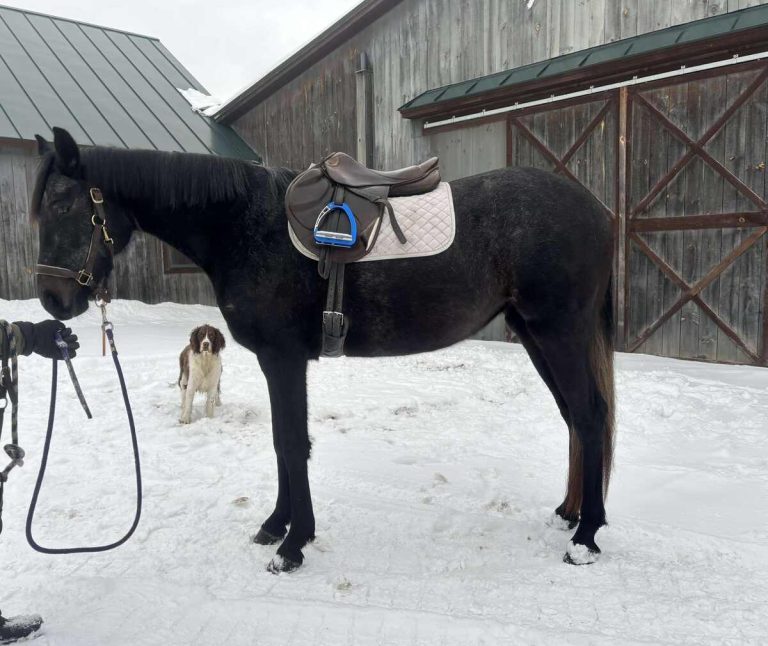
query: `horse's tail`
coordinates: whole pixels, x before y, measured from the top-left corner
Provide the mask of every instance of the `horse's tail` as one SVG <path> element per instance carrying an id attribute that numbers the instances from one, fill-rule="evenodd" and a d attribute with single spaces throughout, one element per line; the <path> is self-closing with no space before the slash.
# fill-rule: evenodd
<path id="1" fill-rule="evenodd" d="M 607 496 L 613 462 L 615 427 L 614 358 L 613 282 L 611 278 L 608 284 L 590 342 L 589 355 L 590 365 L 598 391 L 605 405 L 605 416 L 603 432 L 603 462 L 602 466 L 603 484 L 603 497 Z M 566 499 L 566 513 L 578 515 L 582 500 L 583 462 L 581 442 L 575 432 L 571 430 L 570 437 L 568 489 Z"/>
<path id="2" fill-rule="evenodd" d="M 606 407 L 603 435 L 603 497 L 607 496 L 613 464 L 615 433 L 615 400 L 614 377 L 614 325 L 613 302 L 613 280 L 609 279 L 600 318 L 590 349 L 590 360 L 597 387 Z"/>

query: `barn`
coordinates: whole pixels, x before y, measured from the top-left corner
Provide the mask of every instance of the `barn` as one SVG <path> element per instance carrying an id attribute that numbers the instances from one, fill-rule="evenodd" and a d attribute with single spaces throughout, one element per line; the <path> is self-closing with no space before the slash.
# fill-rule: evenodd
<path id="1" fill-rule="evenodd" d="M 768 129 L 768 3 L 759 0 L 417 0 L 367 0 L 280 65 L 222 106 L 213 118 L 237 131 L 270 165 L 300 168 L 332 151 L 343 150 L 378 168 L 407 166 L 434 154 L 440 156 L 444 177 L 452 179 L 510 165 L 525 165 L 551 169 L 585 185 L 603 204 L 616 229 L 615 297 L 618 347 L 627 351 L 720 362 L 768 365 L 767 249 L 768 212 L 766 172 Z M 504 338 L 504 326 L 497 321 L 484 332 L 485 338 Z"/>
<path id="2" fill-rule="evenodd" d="M 37 234 L 29 223 L 27 204 L 37 164 L 35 133 L 50 138 L 51 126 L 66 127 L 80 145 L 98 145 L 202 153 L 257 160 L 259 156 L 230 128 L 194 111 L 181 91 L 209 94 L 157 39 L 145 36 L 6 7 L 0 6 L 0 299 L 20 299 L 36 297 L 34 274 L 30 271 L 37 259 Z M 111 288 L 116 297 L 136 299 L 151 303 L 166 301 L 214 304 L 213 290 L 204 274 L 176 251 L 139 232 L 127 250 L 117 258 Z"/>

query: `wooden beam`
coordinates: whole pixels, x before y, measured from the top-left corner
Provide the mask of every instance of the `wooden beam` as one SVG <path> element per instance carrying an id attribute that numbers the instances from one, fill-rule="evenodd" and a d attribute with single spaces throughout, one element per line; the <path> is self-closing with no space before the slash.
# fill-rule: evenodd
<path id="1" fill-rule="evenodd" d="M 757 212 L 745 212 L 666 217 L 644 218 L 633 218 L 629 224 L 629 230 L 633 232 L 648 232 L 729 228 L 748 228 L 759 227 L 768 225 L 768 211 L 761 211 Z"/>
<path id="2" fill-rule="evenodd" d="M 617 238 L 615 247 L 617 252 L 616 265 L 615 293 L 616 319 L 616 337 L 615 342 L 617 349 L 622 351 L 626 348 L 628 291 L 627 262 L 628 244 L 627 240 L 628 174 L 629 144 L 629 95 L 627 87 L 620 89 L 618 95 L 619 116 L 618 120 L 616 189 L 616 228 Z"/>

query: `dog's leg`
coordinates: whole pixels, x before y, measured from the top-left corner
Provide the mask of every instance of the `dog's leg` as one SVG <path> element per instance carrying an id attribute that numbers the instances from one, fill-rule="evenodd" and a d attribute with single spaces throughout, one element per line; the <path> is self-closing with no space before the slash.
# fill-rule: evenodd
<path id="1" fill-rule="evenodd" d="M 220 381 L 217 382 L 217 383 L 215 399 L 215 406 L 220 406 L 222 405 L 221 396 L 221 390 Z"/>
<path id="2" fill-rule="evenodd" d="M 214 414 L 214 409 L 216 398 L 216 391 L 213 389 L 211 389 L 206 392 L 206 416 L 209 418 L 213 418 Z"/>
<path id="3" fill-rule="evenodd" d="M 181 399 L 180 404 L 183 411 L 188 383 L 188 378 L 186 375 L 182 375 L 179 382 L 180 394 Z"/>
<path id="4" fill-rule="evenodd" d="M 197 388 L 197 385 L 191 377 L 187 384 L 186 390 L 183 390 L 183 396 L 181 417 L 179 421 L 183 424 L 189 424 L 191 420 L 192 407 L 195 393 Z"/>

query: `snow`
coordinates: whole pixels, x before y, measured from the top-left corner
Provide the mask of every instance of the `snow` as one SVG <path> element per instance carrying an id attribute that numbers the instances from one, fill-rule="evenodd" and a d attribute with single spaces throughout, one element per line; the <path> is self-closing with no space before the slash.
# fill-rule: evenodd
<path id="1" fill-rule="evenodd" d="M 318 539 L 305 549 L 306 564 L 296 572 L 274 576 L 265 570 L 276 548 L 251 544 L 250 538 L 273 507 L 276 479 L 266 387 L 255 357 L 229 339 L 223 358 L 222 404 L 213 420 L 201 418 L 203 406 L 196 406 L 191 426 L 178 424 L 177 358 L 192 327 L 207 322 L 226 329 L 215 308 L 123 301 L 109 308 L 139 430 L 145 489 L 144 517 L 132 541 L 107 554 L 54 557 L 31 552 L 24 538 L 24 520 L 38 465 L 47 415 L 50 365 L 38 357 L 22 358 L 21 443 L 29 456 L 25 467 L 14 471 L 6 491 L 4 533 L 0 539 L 0 606 L 8 615 L 39 612 L 46 621 L 35 645 L 143 645 L 590 644 L 760 644 L 768 632 L 768 369 L 677 361 L 640 355 L 617 355 L 618 429 L 616 468 L 607 505 L 609 523 L 596 537 L 603 554 L 596 564 L 576 568 L 561 561 L 571 535 L 546 523 L 563 492 L 568 438 L 554 403 L 520 347 L 504 343 L 466 342 L 440 352 L 401 358 L 321 360 L 310 368 L 310 426 L 315 445 L 310 466 Z M 34 529 L 37 540 L 50 547 L 116 540 L 132 522 L 133 488 L 129 435 L 110 358 L 100 358 L 99 313 L 93 308 L 71 324 L 85 342 L 75 364 L 95 419 L 88 423 L 62 370 L 58 423 Z M 13 320 L 47 318 L 36 301 L 0 301 L 0 315 Z"/>
<path id="2" fill-rule="evenodd" d="M 205 94 L 193 88 L 183 89 L 177 87 L 177 90 L 188 102 L 194 111 L 210 117 L 218 110 L 222 103 L 222 100 L 215 96 Z"/>

